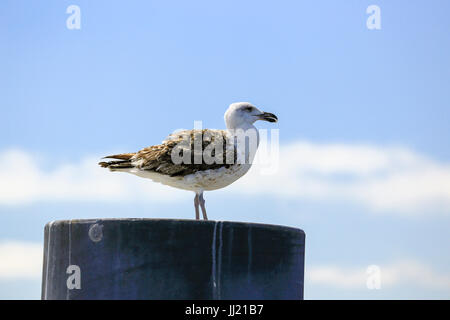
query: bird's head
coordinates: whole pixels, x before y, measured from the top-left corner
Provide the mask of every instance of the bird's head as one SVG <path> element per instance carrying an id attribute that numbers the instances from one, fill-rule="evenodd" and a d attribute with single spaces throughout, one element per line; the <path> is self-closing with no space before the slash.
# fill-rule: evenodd
<path id="1" fill-rule="evenodd" d="M 225 113 L 224 118 L 228 129 L 242 128 L 246 128 L 252 125 L 255 121 L 260 120 L 271 122 L 278 122 L 278 117 L 271 113 L 265 112 L 260 110 L 249 102 L 237 102 L 230 105 L 228 109 Z"/>

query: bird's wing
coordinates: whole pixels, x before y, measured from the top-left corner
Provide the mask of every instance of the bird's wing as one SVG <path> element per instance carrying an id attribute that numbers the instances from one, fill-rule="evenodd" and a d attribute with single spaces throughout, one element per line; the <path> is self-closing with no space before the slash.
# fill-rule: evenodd
<path id="1" fill-rule="evenodd" d="M 172 176 L 192 174 L 199 171 L 204 171 L 212 169 L 218 169 L 222 167 L 227 167 L 236 162 L 236 153 L 234 149 L 234 144 L 230 143 L 230 138 L 228 132 L 223 130 L 212 130 L 208 129 L 198 130 L 186 130 L 174 133 L 165 139 L 162 144 L 145 148 L 138 152 L 132 159 L 132 164 L 142 170 L 151 170 L 163 174 Z"/>
<path id="2" fill-rule="evenodd" d="M 188 175 L 199 171 L 203 171 L 225 167 L 227 168 L 232 164 L 236 163 L 237 155 L 234 144 L 227 131 L 221 130 L 212 130 L 208 129 L 198 130 L 193 129 L 177 132 L 170 135 L 159 145 L 151 146 L 143 149 L 136 153 L 124 154 L 107 157 L 121 160 L 119 161 L 101 162 L 100 165 L 111 169 L 137 168 L 141 170 L 148 170 L 171 176 Z"/>

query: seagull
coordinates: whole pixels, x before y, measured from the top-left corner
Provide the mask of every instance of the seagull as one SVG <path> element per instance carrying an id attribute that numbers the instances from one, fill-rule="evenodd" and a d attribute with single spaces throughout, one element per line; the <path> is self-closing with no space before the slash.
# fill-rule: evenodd
<path id="1" fill-rule="evenodd" d="M 278 118 L 273 113 L 263 112 L 249 102 L 237 102 L 231 104 L 224 115 L 227 130 L 200 129 L 184 130 L 170 134 L 161 144 L 148 147 L 134 153 L 126 153 L 107 156 L 102 159 L 115 159 L 111 161 L 99 162 L 99 165 L 112 171 L 126 172 L 164 184 L 172 187 L 195 192 L 194 203 L 196 221 L 200 219 L 200 207 L 204 220 L 208 220 L 205 206 L 204 191 L 216 190 L 228 186 L 246 174 L 250 168 L 259 144 L 259 133 L 254 124 L 257 120 L 277 122 Z"/>

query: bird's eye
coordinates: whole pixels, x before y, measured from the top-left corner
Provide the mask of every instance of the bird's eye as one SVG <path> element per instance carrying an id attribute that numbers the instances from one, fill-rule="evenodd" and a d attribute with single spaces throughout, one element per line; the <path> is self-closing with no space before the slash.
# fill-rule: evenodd
<path id="1" fill-rule="evenodd" d="M 246 107 L 244 110 L 248 112 L 251 112 L 253 108 L 251 107 Z"/>

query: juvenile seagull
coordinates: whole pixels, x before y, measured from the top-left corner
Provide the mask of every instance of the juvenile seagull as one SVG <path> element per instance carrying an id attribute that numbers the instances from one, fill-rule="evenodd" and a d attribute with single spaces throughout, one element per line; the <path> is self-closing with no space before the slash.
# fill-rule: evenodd
<path id="1" fill-rule="evenodd" d="M 258 120 L 263 120 L 276 123 L 278 119 L 274 114 L 261 111 L 249 102 L 238 102 L 230 105 L 224 116 L 227 130 L 196 129 L 177 132 L 170 135 L 159 145 L 151 146 L 134 153 L 127 153 L 108 156 L 103 158 L 117 159 L 114 161 L 100 162 L 99 165 L 112 171 L 126 172 L 170 186 L 195 192 L 194 204 L 196 219 L 199 220 L 199 206 L 202 211 L 203 219 L 207 221 L 207 216 L 203 194 L 204 191 L 220 189 L 229 185 L 247 173 L 251 166 L 257 148 L 259 144 L 259 132 L 253 124 Z"/>

